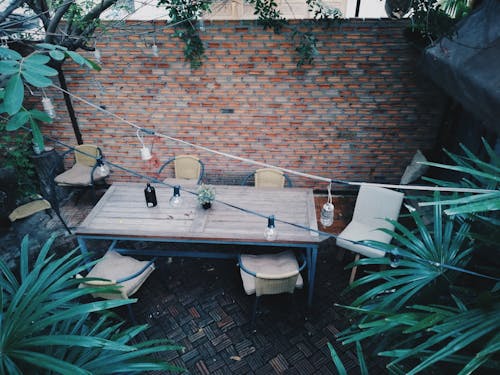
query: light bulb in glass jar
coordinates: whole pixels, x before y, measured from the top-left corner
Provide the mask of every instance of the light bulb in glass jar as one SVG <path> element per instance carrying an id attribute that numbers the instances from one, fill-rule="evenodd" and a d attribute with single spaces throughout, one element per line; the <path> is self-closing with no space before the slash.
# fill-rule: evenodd
<path id="1" fill-rule="evenodd" d="M 328 227 L 332 225 L 334 220 L 334 206 L 332 203 L 328 202 L 323 205 L 320 215 L 320 220 L 321 224 L 325 227 Z"/>
<path id="2" fill-rule="evenodd" d="M 397 249 L 393 249 L 390 254 L 390 266 L 393 268 L 397 268 L 399 265 L 400 260 L 400 256 L 398 251 Z"/>
<path id="3" fill-rule="evenodd" d="M 275 219 L 273 215 L 268 217 L 268 224 L 264 232 L 264 237 L 265 235 L 266 240 L 270 241 L 274 241 L 277 237 L 277 231 L 275 225 Z"/>
<path id="4" fill-rule="evenodd" d="M 180 207 L 182 203 L 182 199 L 180 195 L 180 187 L 181 186 L 178 185 L 174 186 L 174 192 L 172 197 L 170 198 L 169 203 L 171 206 L 175 208 Z"/>

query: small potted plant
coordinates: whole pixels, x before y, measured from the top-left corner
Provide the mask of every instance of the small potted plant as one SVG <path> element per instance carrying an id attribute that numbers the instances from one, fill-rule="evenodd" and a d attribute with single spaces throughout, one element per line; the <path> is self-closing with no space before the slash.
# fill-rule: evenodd
<path id="1" fill-rule="evenodd" d="M 206 209 L 210 208 L 213 201 L 214 201 L 215 197 L 215 190 L 213 187 L 203 184 L 202 184 L 198 190 L 197 193 L 197 197 L 198 201 L 203 208 Z"/>

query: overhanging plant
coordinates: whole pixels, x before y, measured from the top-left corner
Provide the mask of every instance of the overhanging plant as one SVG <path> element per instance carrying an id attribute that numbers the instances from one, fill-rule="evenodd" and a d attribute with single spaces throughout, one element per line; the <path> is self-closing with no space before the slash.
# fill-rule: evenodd
<path id="1" fill-rule="evenodd" d="M 52 118 L 46 113 L 33 108 L 28 108 L 23 105 L 25 98 L 25 86 L 43 89 L 52 85 L 52 77 L 58 75 L 58 71 L 50 66 L 51 62 L 59 63 L 69 58 L 81 65 L 87 66 L 93 69 L 100 70 L 98 65 L 75 52 L 69 50 L 65 47 L 45 43 L 35 44 L 35 50 L 26 56 L 22 56 L 19 52 L 5 47 L 0 47 L 0 68 L 2 75 L 0 91 L 0 114 L 7 115 L 6 130 L 10 131 L 17 130 L 29 123 L 33 141 L 42 152 L 45 148 L 43 137 L 40 130 L 40 123 L 52 123 Z"/>
<path id="2" fill-rule="evenodd" d="M 0 373 L 5 374 L 110 374 L 123 373 L 132 374 L 147 371 L 181 371 L 183 370 L 153 357 L 155 353 L 181 349 L 166 339 L 151 340 L 140 343 L 139 336 L 147 329 L 146 325 L 127 328 L 109 309 L 135 302 L 135 299 L 125 300 L 85 301 L 81 299 L 96 291 L 96 288 L 78 288 L 78 284 L 86 279 L 76 279 L 76 275 L 86 270 L 91 264 L 85 264 L 83 256 L 74 250 L 59 258 L 48 254 L 55 237 L 53 235 L 43 246 L 33 264 L 29 263 L 29 242 L 26 236 L 21 243 L 19 272 L 15 274 L 0 259 L 0 306 L 1 310 L 0 331 Z M 106 287 L 111 291 L 116 291 L 116 286 Z"/>
<path id="3" fill-rule="evenodd" d="M 355 323 L 339 335 L 338 339 L 344 344 L 357 343 L 362 374 L 369 374 L 366 367 L 361 365 L 365 360 L 361 345 L 372 347 L 377 356 L 388 359 L 387 369 L 390 374 L 413 374 L 447 370 L 462 375 L 481 370 L 495 372 L 500 371 L 500 363 L 498 359 L 500 332 L 500 304 L 498 271 L 475 254 L 486 246 L 492 260 L 500 242 L 500 233 L 498 229 L 498 210 L 488 200 L 496 201 L 499 196 L 466 193 L 451 199 L 437 194 L 431 199 L 425 199 L 424 205 L 434 213 L 424 221 L 419 211 L 411 209 L 410 215 L 414 224 L 408 228 L 396 222 L 393 233 L 394 241 L 391 246 L 374 242 L 368 244 L 400 258 L 398 267 L 370 273 L 351 285 L 354 290 L 361 286 L 365 291 L 349 306 L 342 306 L 354 314 Z M 448 154 L 457 165 L 429 164 L 463 173 L 463 178 L 456 182 L 431 180 L 443 186 L 473 187 L 493 190 L 484 194 L 496 193 L 498 189 L 498 159 L 485 142 L 489 162 L 482 161 L 464 148 L 464 156 Z M 358 264 L 382 264 L 389 266 L 392 261 L 388 258 L 361 259 Z M 340 373 L 345 373 L 334 347 L 330 344 L 330 351 Z M 488 224 L 489 237 L 480 234 L 477 230 L 485 231 L 484 223 Z M 477 195 L 485 201 L 478 205 Z"/>

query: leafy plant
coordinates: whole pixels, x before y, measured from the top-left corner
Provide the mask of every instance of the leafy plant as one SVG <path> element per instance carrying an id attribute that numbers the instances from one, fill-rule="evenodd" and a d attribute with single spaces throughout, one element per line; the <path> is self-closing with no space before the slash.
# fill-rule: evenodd
<path id="1" fill-rule="evenodd" d="M 0 122 L 0 164 L 3 166 L 13 166 L 16 170 L 18 189 L 16 193 L 18 198 L 23 198 L 35 194 L 37 190 L 37 185 L 35 175 L 35 169 L 30 157 L 32 153 L 32 144 L 30 135 L 26 133 L 25 135 L 13 138 L 12 133 L 5 131 L 5 123 Z"/>
<path id="2" fill-rule="evenodd" d="M 197 198 L 198 202 L 202 205 L 206 203 L 210 203 L 214 201 L 215 197 L 215 189 L 212 187 L 204 184 L 203 183 L 197 191 Z"/>
<path id="3" fill-rule="evenodd" d="M 104 287 L 86 288 L 78 288 L 79 283 L 90 279 L 76 279 L 76 275 L 91 266 L 96 262 L 84 264 L 85 259 L 74 250 L 59 258 L 48 254 L 54 239 L 53 235 L 44 245 L 33 263 L 29 263 L 29 237 L 24 238 L 21 245 L 19 271 L 17 277 L 0 259 L 0 306 L 1 310 L 0 341 L 1 352 L 0 361 L 0 373 L 16 374 L 37 373 L 54 374 L 94 374 L 137 373 L 145 371 L 181 371 L 181 369 L 152 357 L 155 353 L 181 349 L 166 339 L 162 339 L 140 342 L 139 337 L 148 327 L 144 325 L 127 328 L 109 309 L 135 302 L 135 299 L 126 300 L 84 301 L 85 297 Z M 107 286 L 105 290 L 110 292 L 117 291 L 116 286 Z"/>
<path id="4" fill-rule="evenodd" d="M 353 283 L 351 289 L 363 288 L 364 292 L 348 306 L 340 306 L 351 311 L 357 318 L 355 324 L 341 333 L 337 338 L 345 344 L 366 342 L 371 345 L 375 344 L 377 356 L 388 358 L 387 368 L 390 374 L 416 374 L 442 368 L 444 364 L 456 374 L 468 374 L 479 369 L 496 371 L 500 370 L 500 363 L 498 359 L 500 331 L 500 285 L 498 277 L 481 274 L 473 269 L 487 270 L 487 264 L 482 264 L 476 253 L 493 243 L 492 251 L 497 251 L 499 239 L 497 206 L 490 204 L 479 204 L 476 198 L 468 193 L 455 199 L 442 199 L 441 194 L 436 193 L 433 199 L 424 202 L 425 210 L 418 211 L 410 207 L 410 217 L 414 224 L 408 227 L 396 222 L 394 231 L 383 230 L 392 235 L 394 240 L 392 245 L 366 241 L 366 245 L 386 251 L 390 258 L 369 258 L 361 260 L 355 264 L 395 266 L 378 272 L 372 272 Z M 485 147 L 491 162 L 483 162 L 463 146 L 464 157 L 447 153 L 457 165 L 427 164 L 469 175 L 455 182 L 428 180 L 446 187 L 462 186 L 492 189 L 493 193 L 478 194 L 482 200 L 495 200 L 499 197 L 489 195 L 498 192 L 498 159 L 485 141 Z M 494 228 L 488 241 L 471 232 L 477 225 L 479 218 Z M 329 346 L 340 373 L 342 368 L 334 348 Z M 364 362 L 364 355 L 358 351 L 359 360 Z M 432 208 L 432 217 L 424 211 Z"/>
<path id="5" fill-rule="evenodd" d="M 62 62 L 67 56 L 79 64 L 95 69 L 100 70 L 99 66 L 73 51 L 69 51 L 66 47 L 56 46 L 43 43 L 37 45 L 37 49 L 24 57 L 16 51 L 4 47 L 0 48 L 0 66 L 5 84 L 0 90 L 0 114 L 6 113 L 9 117 L 6 126 L 6 130 L 11 131 L 18 129 L 29 123 L 33 140 L 40 150 L 44 150 L 44 142 L 38 122 L 50 123 L 52 120 L 47 113 L 34 109 L 29 109 L 23 106 L 25 95 L 25 85 L 30 85 L 37 88 L 44 88 L 53 84 L 50 78 L 58 74 L 57 70 L 49 66 L 51 59 Z"/>

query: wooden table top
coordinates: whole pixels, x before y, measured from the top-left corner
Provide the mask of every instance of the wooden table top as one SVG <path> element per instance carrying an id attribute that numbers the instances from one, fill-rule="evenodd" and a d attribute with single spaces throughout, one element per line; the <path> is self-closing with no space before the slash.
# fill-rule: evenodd
<path id="1" fill-rule="evenodd" d="M 278 222 L 282 220 L 317 230 L 317 225 L 313 193 L 311 189 L 295 188 L 273 189 L 258 189 L 254 187 L 215 185 L 216 199 L 211 208 L 206 210 L 199 205 L 194 194 L 181 190 L 182 205 L 175 209 L 168 204 L 173 192 L 172 188 L 154 185 L 158 202 L 158 206 L 151 208 L 146 207 L 144 193 L 145 183 L 126 183 L 116 182 L 111 186 L 76 231 L 76 235 L 83 235 L 108 237 L 135 237 L 143 239 L 151 239 L 235 242 L 255 242 L 266 243 L 264 232 L 267 225 L 267 216 L 275 215 L 278 235 L 274 243 L 316 244 L 323 239 L 315 232 Z M 231 205 L 265 215 L 261 217 L 230 206 Z"/>

